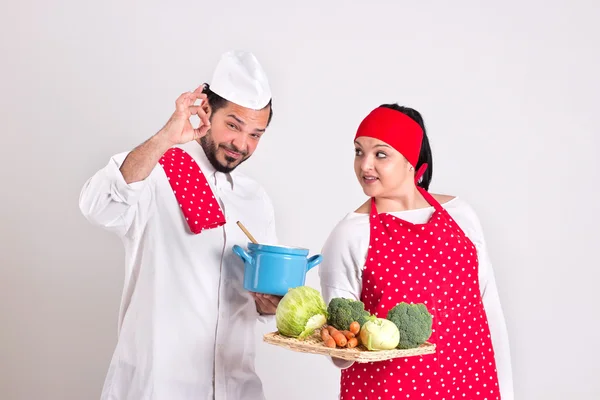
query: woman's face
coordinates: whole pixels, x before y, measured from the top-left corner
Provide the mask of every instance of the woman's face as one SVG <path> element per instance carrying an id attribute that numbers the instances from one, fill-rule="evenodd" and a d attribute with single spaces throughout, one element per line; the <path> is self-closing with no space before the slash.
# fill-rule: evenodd
<path id="1" fill-rule="evenodd" d="M 385 197 L 397 195 L 402 193 L 402 189 L 410 179 L 414 179 L 414 172 L 411 172 L 411 166 L 403 155 L 386 143 L 378 139 L 367 137 L 358 137 L 355 142 L 355 152 L 356 152 L 354 164 L 355 172 L 365 194 L 369 197 Z"/>

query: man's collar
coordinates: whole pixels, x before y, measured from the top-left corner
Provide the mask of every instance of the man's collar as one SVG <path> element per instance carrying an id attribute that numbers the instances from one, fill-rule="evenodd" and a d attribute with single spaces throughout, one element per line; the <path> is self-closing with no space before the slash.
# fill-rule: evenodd
<path id="1" fill-rule="evenodd" d="M 178 146 L 185 151 L 197 162 L 207 179 L 211 179 L 214 184 L 216 180 L 222 181 L 225 180 L 230 183 L 232 189 L 234 189 L 234 183 L 235 183 L 237 174 L 235 170 L 230 173 L 224 173 L 217 171 L 208 159 L 204 150 L 199 142 L 194 140 L 185 144 Z"/>

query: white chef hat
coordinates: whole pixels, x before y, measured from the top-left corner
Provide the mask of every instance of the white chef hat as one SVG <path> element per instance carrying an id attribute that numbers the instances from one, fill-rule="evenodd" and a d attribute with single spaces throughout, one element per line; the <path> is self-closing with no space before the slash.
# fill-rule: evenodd
<path id="1" fill-rule="evenodd" d="M 222 55 L 214 71 L 210 87 L 212 91 L 227 100 L 243 107 L 258 110 L 262 109 L 267 106 L 272 96 L 270 88 L 266 74 L 256 58 L 251 52 L 239 50 L 234 50 L 226 52 Z"/>

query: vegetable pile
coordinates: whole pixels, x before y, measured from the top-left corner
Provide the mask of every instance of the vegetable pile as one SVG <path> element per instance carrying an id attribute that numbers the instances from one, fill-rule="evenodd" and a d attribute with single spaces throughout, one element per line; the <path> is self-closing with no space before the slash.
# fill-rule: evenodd
<path id="1" fill-rule="evenodd" d="M 432 316 L 424 304 L 412 304 L 401 302 L 389 310 L 386 318 L 379 318 L 365 310 L 365 305 L 360 301 L 342 298 L 333 298 L 327 306 L 319 291 L 307 286 L 303 286 L 289 290 L 279 303 L 276 313 L 276 322 L 278 331 L 281 335 L 303 340 L 320 330 L 320 336 L 324 346 L 331 348 L 354 348 L 360 345 L 370 351 L 416 348 L 426 342 L 432 335 Z"/>

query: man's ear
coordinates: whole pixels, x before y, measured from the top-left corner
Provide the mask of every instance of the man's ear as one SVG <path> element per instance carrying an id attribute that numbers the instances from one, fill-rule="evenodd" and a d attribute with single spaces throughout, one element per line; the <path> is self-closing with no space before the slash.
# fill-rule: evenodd
<path id="1" fill-rule="evenodd" d="M 206 113 L 207 117 L 210 119 L 212 111 L 212 110 L 209 103 L 208 104 L 208 100 L 204 100 L 201 105 L 202 110 Z"/>

